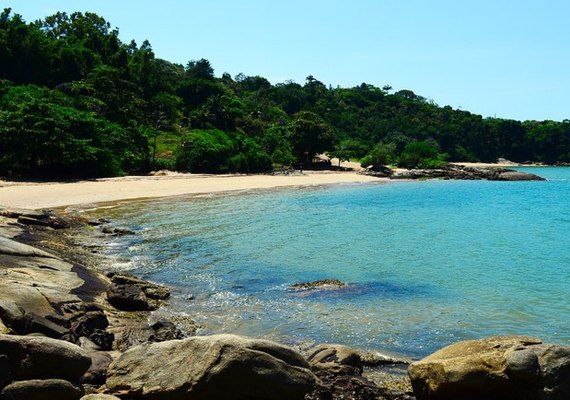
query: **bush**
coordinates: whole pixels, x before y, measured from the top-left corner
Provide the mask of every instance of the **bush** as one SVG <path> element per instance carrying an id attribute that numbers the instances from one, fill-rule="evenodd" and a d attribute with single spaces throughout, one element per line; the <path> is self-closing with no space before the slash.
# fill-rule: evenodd
<path id="1" fill-rule="evenodd" d="M 224 173 L 230 171 L 230 158 L 234 152 L 234 144 L 230 138 L 225 132 L 214 129 L 208 130 L 196 130 L 192 131 L 185 137 L 177 155 L 177 168 L 185 171 L 201 173 Z"/>
<path id="2" fill-rule="evenodd" d="M 447 154 L 438 152 L 440 151 L 430 142 L 426 141 L 418 141 L 416 142 L 412 142 L 407 144 L 399 158 L 398 165 L 404 168 L 437 168 L 446 164 L 445 159 L 447 158 Z"/>
<path id="3" fill-rule="evenodd" d="M 177 168 L 185 171 L 204 173 L 250 172 L 260 172 L 270 170 L 272 166 L 271 158 L 255 140 L 236 133 L 227 133 L 214 129 L 208 130 L 193 130 L 185 138 L 177 156 Z"/>

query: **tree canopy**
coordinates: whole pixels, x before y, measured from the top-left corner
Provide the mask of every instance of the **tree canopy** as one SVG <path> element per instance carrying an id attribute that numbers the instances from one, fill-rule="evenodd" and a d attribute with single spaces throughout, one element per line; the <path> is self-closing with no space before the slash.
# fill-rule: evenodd
<path id="1" fill-rule="evenodd" d="M 365 83 L 352 88 L 328 87 L 310 74 L 302 84 L 291 81 L 273 84 L 263 77 L 224 73 L 217 78 L 213 67 L 207 59 L 189 60 L 184 66 L 156 58 L 150 43 L 123 43 L 119 38 L 119 31 L 102 17 L 92 13 L 57 13 L 29 24 L 8 8 L 0 14 L 0 174 L 35 176 L 111 176 L 164 167 L 200 172 L 256 172 L 268 170 L 276 165 L 309 164 L 315 155 L 325 153 L 344 159 L 355 158 L 367 162 L 429 167 L 439 165 L 445 161 L 494 161 L 500 157 L 519 162 L 530 160 L 547 163 L 570 162 L 570 121 L 518 121 L 484 117 L 448 106 L 442 107 L 408 89 L 395 90 L 389 85 L 378 87 Z"/>

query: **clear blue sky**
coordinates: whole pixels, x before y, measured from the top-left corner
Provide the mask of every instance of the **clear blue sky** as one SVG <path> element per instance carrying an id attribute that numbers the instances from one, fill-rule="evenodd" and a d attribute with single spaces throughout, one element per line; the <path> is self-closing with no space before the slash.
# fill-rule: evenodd
<path id="1" fill-rule="evenodd" d="M 151 1 L 147 0 L 59 0 L 8 0 L 1 3 L 3 7 L 10 7 L 30 22 L 58 11 L 91 11 L 101 15 L 119 30 L 123 42 L 149 40 L 157 57 L 183 64 L 190 60 L 205 58 L 211 61 L 217 75 L 227 72 L 234 76 L 239 73 L 264 76 L 274 83 L 291 79 L 301 84 L 309 74 L 328 85 L 350 87 L 365 82 L 380 86 L 390 84 L 395 90 L 409 89 L 434 101 L 441 106 L 447 105 L 487 116 L 520 119 L 570 119 L 570 0 L 290 0 L 286 1 L 250 0 Z"/>

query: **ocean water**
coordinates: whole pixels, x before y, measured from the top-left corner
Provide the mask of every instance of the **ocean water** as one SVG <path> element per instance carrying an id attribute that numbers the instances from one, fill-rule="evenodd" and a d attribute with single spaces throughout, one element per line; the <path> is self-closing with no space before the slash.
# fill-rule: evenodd
<path id="1" fill-rule="evenodd" d="M 570 168 L 539 168 L 531 171 L 550 179 L 545 182 L 428 181 L 397 182 L 245 192 L 199 197 L 181 197 L 134 203 L 106 212 L 116 223 L 136 229 L 139 235 L 117 239 L 109 249 L 117 268 L 128 269 L 152 281 L 167 284 L 175 288 L 169 308 L 163 312 L 188 314 L 203 326 L 201 334 L 224 332 L 270 338 L 288 343 L 330 342 L 421 357 L 455 341 L 500 334 L 536 335 L 546 341 L 570 345 Z M 297 291 L 289 289 L 291 284 L 330 278 L 346 282 L 347 286 L 339 290 Z"/>

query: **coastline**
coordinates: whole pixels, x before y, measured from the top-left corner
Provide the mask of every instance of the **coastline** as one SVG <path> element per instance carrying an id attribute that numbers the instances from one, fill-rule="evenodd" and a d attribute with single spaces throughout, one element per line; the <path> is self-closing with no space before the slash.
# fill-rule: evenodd
<path id="1" fill-rule="evenodd" d="M 284 175 L 215 175 L 174 173 L 163 176 L 132 176 L 70 182 L 12 182 L 0 180 L 0 205 L 7 208 L 37 209 L 52 208 L 129 200 L 168 197 L 172 196 L 210 194 L 237 191 L 302 186 L 314 186 L 358 183 L 377 183 L 389 180 L 358 174 L 354 172 L 322 172 L 310 171 L 302 174 Z"/>
<path id="2" fill-rule="evenodd" d="M 199 327 L 190 316 L 154 314 L 169 302 L 170 288 L 114 269 L 109 257 L 103 249 L 118 234 L 105 232 L 104 226 L 111 221 L 74 216 L 74 213 L 15 210 L 0 207 L 0 260 L 5 268 L 14 268 L 22 277 L 12 276 L 10 271 L 0 285 L 9 292 L 0 293 L 0 311 L 4 310 L 0 322 L 1 333 L 18 339 L 27 333 L 39 331 L 45 337 L 58 339 L 45 344 L 58 346 L 59 340 L 75 343 L 87 352 L 93 363 L 81 382 L 86 393 L 111 393 L 105 385 L 105 377 L 109 368 L 128 350 L 141 344 L 197 337 L 214 338 L 218 336 L 215 332 L 204 337 L 196 332 Z M 317 351 L 338 352 L 350 362 L 346 366 L 344 359 L 335 362 L 315 361 L 312 370 L 320 379 L 306 399 L 323 400 L 331 393 L 339 393 L 343 396 L 355 389 L 380 393 L 390 400 L 413 399 L 411 386 L 406 370 L 412 358 L 374 350 L 352 348 L 345 345 L 313 343 L 307 346 L 293 346 L 291 350 L 310 360 Z M 141 288 L 150 307 L 134 308 L 127 289 L 128 306 L 110 300 L 116 288 Z M 18 325 L 6 318 L 4 306 L 9 303 L 21 307 L 24 317 L 33 315 L 34 325 L 21 328 L 31 330 L 17 331 Z M 105 322 L 101 329 L 86 332 L 83 323 L 77 325 L 78 320 L 90 324 L 102 318 Z M 22 286 L 34 287 L 42 296 L 29 300 L 26 293 L 17 294 Z M 41 221 L 48 215 L 50 225 L 37 224 L 31 221 Z M 253 337 L 237 336 L 249 341 L 263 340 Z M 105 347 L 98 341 L 93 344 L 103 334 Z M 51 270 L 49 278 L 40 270 Z"/>

